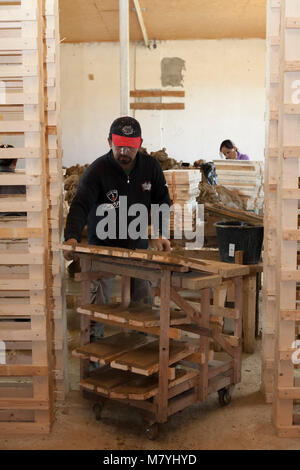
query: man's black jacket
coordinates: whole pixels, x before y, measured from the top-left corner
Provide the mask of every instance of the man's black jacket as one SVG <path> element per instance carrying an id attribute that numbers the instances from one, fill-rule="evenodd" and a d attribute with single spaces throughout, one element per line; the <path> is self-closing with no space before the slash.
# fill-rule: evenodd
<path id="1" fill-rule="evenodd" d="M 160 165 L 154 158 L 146 154 L 138 152 L 135 165 L 129 177 L 114 159 L 112 151 L 109 153 L 97 159 L 87 170 L 80 181 L 77 192 L 71 206 L 67 220 L 65 235 L 66 240 L 73 238 L 80 242 L 83 228 L 88 223 L 88 243 L 94 245 L 115 246 L 132 249 L 139 248 L 146 248 L 148 243 L 143 240 L 133 240 L 128 238 L 124 240 L 118 238 L 119 216 L 118 203 L 120 196 L 127 196 L 128 209 L 132 204 L 145 204 L 150 215 L 151 204 L 171 204 L 169 193 L 165 178 Z M 117 239 L 100 240 L 96 233 L 96 228 L 101 219 L 107 216 L 107 213 L 102 217 L 96 215 L 97 208 L 106 203 L 110 209 L 116 207 L 117 223 Z M 135 217 L 128 217 L 129 224 Z"/>

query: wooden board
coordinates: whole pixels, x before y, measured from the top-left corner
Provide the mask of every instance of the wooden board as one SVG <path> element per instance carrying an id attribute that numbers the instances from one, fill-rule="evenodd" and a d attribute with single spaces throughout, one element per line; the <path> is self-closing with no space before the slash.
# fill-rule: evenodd
<path id="1" fill-rule="evenodd" d="M 126 353 L 119 357 L 111 363 L 111 367 L 123 370 L 129 370 L 137 374 L 149 376 L 159 371 L 159 341 L 154 341 L 133 351 Z M 178 342 L 170 341 L 169 366 L 177 362 L 178 362 L 197 350 L 196 346 Z"/>
<path id="2" fill-rule="evenodd" d="M 73 354 L 80 357 L 89 357 L 91 361 L 101 364 L 108 364 L 115 359 L 130 350 L 146 344 L 152 340 L 147 337 L 137 333 L 121 333 L 90 344 L 76 348 Z"/>

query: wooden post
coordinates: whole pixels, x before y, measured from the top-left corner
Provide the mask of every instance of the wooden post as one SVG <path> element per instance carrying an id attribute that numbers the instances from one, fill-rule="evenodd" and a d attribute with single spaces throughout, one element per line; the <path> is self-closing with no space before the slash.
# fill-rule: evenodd
<path id="1" fill-rule="evenodd" d="M 131 300 L 131 278 L 127 276 L 122 276 L 122 290 L 121 294 L 122 302 L 122 306 L 125 310 L 126 309 L 129 307 Z"/>
<path id="2" fill-rule="evenodd" d="M 91 322 L 89 316 L 81 314 L 80 317 L 80 345 L 82 346 L 90 343 L 90 328 Z M 82 305 L 86 305 L 90 304 L 90 287 L 91 281 L 87 280 L 82 282 L 81 287 L 81 301 Z M 89 374 L 89 360 L 80 360 L 80 376 L 81 380 L 85 379 Z M 81 260 L 81 272 L 86 273 L 91 272 L 92 263 L 91 259 L 83 258 Z"/>
<path id="3" fill-rule="evenodd" d="M 256 342 L 255 340 L 256 320 L 256 298 L 257 274 L 252 274 L 245 277 L 243 281 L 243 308 L 242 312 L 243 322 L 243 351 L 249 354 L 253 354 L 255 350 L 255 346 Z"/>
<path id="4" fill-rule="evenodd" d="M 170 297 L 171 275 L 171 271 L 162 270 L 160 305 L 160 344 L 159 367 L 159 391 L 157 403 L 158 405 L 158 422 L 163 423 L 167 422 L 168 416 L 168 379 L 169 357 L 169 338 L 170 316 Z"/>
<path id="5" fill-rule="evenodd" d="M 209 355 L 209 351 L 210 337 L 200 336 L 200 353 L 204 353 L 205 360 L 204 364 L 199 366 L 199 385 L 198 396 L 199 400 L 203 402 L 207 399 L 208 393 L 208 369 Z M 202 290 L 201 295 L 201 321 L 200 323 L 202 327 L 209 329 L 210 325 L 210 289 L 208 288 Z"/>
<path id="6" fill-rule="evenodd" d="M 234 383 L 241 383 L 241 373 L 242 351 L 242 340 L 241 342 L 242 334 L 242 319 L 243 297 L 243 278 L 241 277 L 234 278 L 235 292 L 235 309 L 238 313 L 238 318 L 234 322 L 235 326 L 234 327 L 234 336 L 240 338 L 240 343 L 235 352 L 234 365 Z"/>
<path id="7" fill-rule="evenodd" d="M 294 405 L 293 398 L 300 398 L 300 393 L 295 389 L 294 366 L 291 357 L 284 356 L 283 352 L 291 349 L 296 337 L 296 315 L 292 313 L 288 318 L 284 318 L 283 311 L 296 312 L 296 282 L 298 278 L 297 263 L 297 243 L 300 239 L 300 232 L 298 228 L 299 181 L 300 135 L 298 131 L 300 123 L 300 112 L 290 113 L 289 109 L 295 104 L 295 85 L 300 81 L 300 30 L 298 26 L 300 17 L 300 4 L 298 0 L 281 0 L 280 65 L 279 125 L 278 135 L 279 139 L 278 177 L 277 194 L 277 245 L 276 268 L 276 312 L 275 335 L 276 335 L 274 393 L 273 419 L 279 436 L 286 436 L 293 437 L 300 436 L 300 426 L 294 426 Z M 293 153 L 296 157 L 291 158 L 290 147 L 293 147 Z"/>
<path id="8" fill-rule="evenodd" d="M 266 126 L 265 171 L 265 180 L 264 235 L 264 273 L 263 294 L 262 327 L 263 336 L 262 341 L 262 392 L 267 403 L 271 403 L 273 399 L 274 373 L 275 335 L 276 281 L 276 236 L 277 226 L 276 221 L 277 193 L 276 189 L 278 182 L 278 161 L 279 157 L 278 144 L 278 125 L 279 95 L 280 31 L 280 1 L 268 0 L 267 11 L 267 66 L 266 87 L 267 93 Z"/>

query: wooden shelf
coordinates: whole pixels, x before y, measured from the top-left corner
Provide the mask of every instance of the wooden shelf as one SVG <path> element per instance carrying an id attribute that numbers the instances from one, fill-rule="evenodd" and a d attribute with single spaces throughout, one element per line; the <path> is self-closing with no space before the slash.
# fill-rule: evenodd
<path id="1" fill-rule="evenodd" d="M 78 313 L 87 315 L 91 315 L 98 320 L 109 320 L 118 323 L 123 326 L 125 324 L 134 327 L 148 328 L 160 326 L 160 313 L 159 309 L 155 309 L 143 304 L 138 304 L 134 305 L 128 309 L 124 309 L 119 303 L 114 305 L 88 305 L 78 308 Z M 190 321 L 187 316 L 183 311 L 176 311 L 172 310 L 171 312 L 170 325 L 172 326 L 184 324 Z"/>
<path id="2" fill-rule="evenodd" d="M 79 347 L 73 353 L 73 355 L 82 359 L 88 359 L 94 362 L 104 365 L 109 365 L 113 368 L 125 371 L 130 371 L 137 374 L 149 376 L 158 372 L 159 366 L 159 341 L 153 339 L 136 333 L 126 334 L 122 333 L 104 339 L 98 342 Z M 185 358 L 190 356 L 193 352 L 197 352 L 198 348 L 192 343 L 170 341 L 170 351 L 169 366 Z"/>
<path id="3" fill-rule="evenodd" d="M 142 401 L 150 399 L 158 394 L 158 376 L 154 375 L 150 377 L 141 377 L 129 372 L 119 371 L 115 369 L 107 368 L 103 368 L 93 372 L 87 379 L 80 381 L 80 386 L 85 389 L 107 396 L 108 398 L 123 399 L 129 399 Z M 169 390 L 198 376 L 199 372 L 191 369 L 181 368 L 176 368 L 175 375 L 175 379 L 169 382 Z"/>

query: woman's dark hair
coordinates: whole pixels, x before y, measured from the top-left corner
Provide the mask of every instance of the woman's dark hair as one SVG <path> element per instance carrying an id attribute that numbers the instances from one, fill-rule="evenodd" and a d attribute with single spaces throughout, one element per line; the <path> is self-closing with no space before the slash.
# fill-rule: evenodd
<path id="1" fill-rule="evenodd" d="M 0 159 L 0 166 L 4 167 L 8 167 L 16 160 L 14 159 Z M 4 149 L 13 148 L 15 147 L 13 145 L 5 144 L 4 145 L 0 145 L 0 149 Z"/>
<path id="2" fill-rule="evenodd" d="M 233 150 L 235 146 L 233 142 L 232 141 L 228 139 L 228 140 L 223 141 L 220 147 L 220 152 L 222 152 L 222 148 L 225 147 L 228 149 Z"/>

